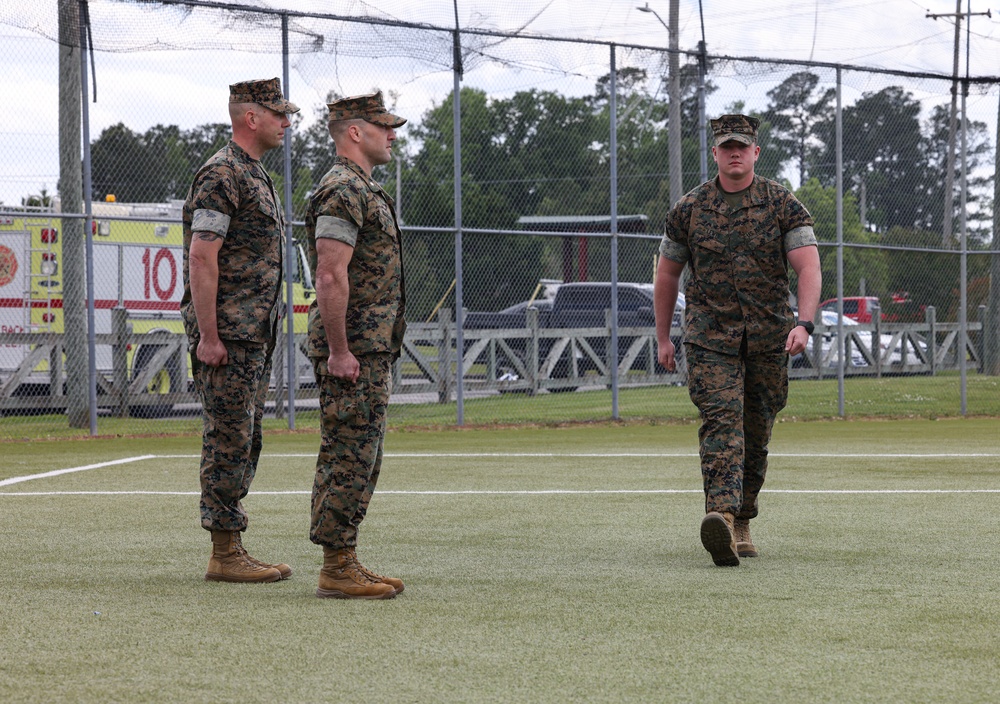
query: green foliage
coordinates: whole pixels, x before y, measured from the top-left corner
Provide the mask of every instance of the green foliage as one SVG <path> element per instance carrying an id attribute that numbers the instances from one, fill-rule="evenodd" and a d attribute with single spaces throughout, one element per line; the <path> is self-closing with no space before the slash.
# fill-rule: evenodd
<path id="1" fill-rule="evenodd" d="M 21 199 L 21 205 L 23 206 L 35 208 L 46 208 L 51 206 L 53 201 L 52 195 L 48 193 L 47 189 L 42 188 L 38 194 L 26 196 Z"/>
<path id="2" fill-rule="evenodd" d="M 991 190 L 992 178 L 982 175 L 984 171 L 992 172 L 993 152 L 986 123 L 971 120 L 967 123 L 966 146 L 966 166 L 969 176 L 965 211 L 969 238 L 972 243 L 988 241 L 992 233 L 992 208 L 988 207 Z M 947 172 L 947 156 L 949 108 L 939 104 L 932 110 L 922 143 L 926 162 L 925 179 L 926 207 L 921 208 L 923 219 L 920 225 L 922 229 L 933 231 L 943 231 L 945 184 L 945 176 Z M 957 243 L 960 226 L 960 193 L 961 161 L 958 157 L 960 146 L 956 135 L 956 156 L 953 167 L 952 180 L 954 210 L 952 218 L 953 241 L 944 245 L 949 246 Z"/>
<path id="3" fill-rule="evenodd" d="M 477 88 L 461 88 L 461 142 L 464 305 L 473 310 L 497 310 L 527 297 L 539 279 L 564 276 L 562 239 L 480 234 L 473 230 L 517 230 L 519 217 L 611 214 L 610 74 L 598 78 L 590 95 L 574 97 L 535 88 L 496 98 Z M 921 124 L 921 103 L 903 87 L 894 86 L 866 94 L 843 111 L 844 242 L 861 245 L 918 243 L 940 247 L 943 219 L 948 110 L 937 105 Z M 418 229 L 405 231 L 408 311 L 413 319 L 424 319 L 443 298 L 455 277 L 454 97 L 450 93 L 420 116 L 414 116 L 394 145 L 394 161 L 375 170 L 374 176 L 395 197 L 403 224 Z M 798 171 L 799 195 L 813 214 L 821 243 L 835 242 L 835 144 L 832 88 L 823 89 L 816 74 L 806 71 L 792 74 L 767 93 L 769 103 L 761 109 L 736 100 L 722 112 L 748 112 L 761 116 L 759 175 L 780 180 L 792 167 Z M 185 196 L 194 171 L 230 138 L 230 125 L 218 122 L 186 130 L 160 124 L 140 134 L 120 124 L 105 129 L 93 145 L 95 197 L 114 193 L 120 202 L 156 202 Z M 671 205 L 667 92 L 664 77 L 627 65 L 616 75 L 618 215 L 646 215 L 651 235 L 658 235 Z M 956 274 L 944 268 L 913 273 L 922 257 L 854 247 L 844 251 L 845 290 L 881 295 L 907 290 L 936 305 L 950 301 Z M 326 126 L 326 106 L 319 105 L 310 127 L 301 130 L 302 114 L 291 116 L 292 219 L 302 220 L 310 195 L 336 157 Z M 969 239 L 973 250 L 990 236 L 990 176 L 982 176 L 992 152 L 985 124 L 969 124 Z M 695 56 L 681 66 L 683 192 L 700 182 L 697 100 L 699 78 Z M 610 277 L 610 245 L 606 239 L 588 240 L 590 279 Z M 648 281 L 647 241 L 634 246 L 634 258 L 620 261 L 619 279 Z M 278 148 L 262 159 L 283 197 L 284 152 Z M 835 251 L 823 246 L 824 299 L 834 294 Z M 953 216 L 956 226 L 960 203 L 956 196 Z M 709 159 L 710 177 L 717 170 Z"/>
<path id="4" fill-rule="evenodd" d="M 911 306 L 918 306 L 921 312 L 928 306 L 935 306 L 939 320 L 957 321 L 960 297 L 958 279 L 959 260 L 954 252 L 940 249 L 940 234 L 933 232 L 897 228 L 887 233 L 893 243 L 912 248 L 904 251 L 894 251 L 890 259 L 889 273 L 893 291 L 904 292 Z M 967 320 L 974 322 L 978 320 L 978 306 L 986 304 L 989 288 L 989 260 L 985 257 L 968 257 L 968 295 Z"/>
<path id="5" fill-rule="evenodd" d="M 843 251 L 843 275 L 845 295 L 859 295 L 864 281 L 864 290 L 869 294 L 883 295 L 897 288 L 890 282 L 889 265 L 890 255 L 886 251 L 874 248 L 845 247 Z M 816 178 L 808 180 L 795 194 L 813 216 L 815 223 L 814 228 L 820 243 L 836 243 L 836 192 L 834 187 L 824 187 Z M 852 244 L 869 245 L 877 243 L 877 236 L 862 226 L 853 194 L 848 192 L 843 199 L 843 242 Z M 836 248 L 820 246 L 823 283 L 821 300 L 835 297 L 837 277 Z"/>
<path id="6" fill-rule="evenodd" d="M 771 139 L 766 147 L 779 155 L 779 161 L 793 160 L 798 163 L 798 183 L 806 184 L 807 174 L 819 143 L 815 135 L 815 129 L 820 120 L 829 120 L 834 108 L 833 103 L 836 93 L 834 87 L 818 93 L 819 76 L 809 71 L 802 71 L 791 75 L 767 94 L 771 101 L 762 117 L 771 127 Z"/>
<path id="7" fill-rule="evenodd" d="M 101 200 L 113 194 L 118 202 L 152 203 L 184 198 L 194 173 L 208 157 L 228 141 L 229 125 L 222 124 L 205 125 L 186 131 L 174 126 L 156 125 L 142 134 L 134 132 L 121 123 L 105 128 L 92 146 L 93 190 L 96 198 Z"/>

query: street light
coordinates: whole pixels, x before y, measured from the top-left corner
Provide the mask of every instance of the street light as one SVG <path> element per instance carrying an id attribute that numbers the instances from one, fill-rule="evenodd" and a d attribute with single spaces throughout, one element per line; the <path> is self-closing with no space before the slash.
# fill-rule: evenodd
<path id="1" fill-rule="evenodd" d="M 679 0 L 670 0 L 670 24 L 665 23 L 656 11 L 649 7 L 648 1 L 644 7 L 636 7 L 641 11 L 651 13 L 668 31 L 669 42 L 668 65 L 669 76 L 668 91 L 669 100 L 668 111 L 668 166 L 670 182 L 670 196 L 671 204 L 677 202 L 683 194 L 683 170 L 681 154 L 682 129 L 681 125 L 678 32 Z"/>
<path id="2" fill-rule="evenodd" d="M 701 39 L 698 45 L 698 84 L 697 88 L 698 104 L 698 126 L 701 182 L 708 180 L 707 153 L 708 149 L 707 142 L 705 96 L 705 82 L 707 74 L 707 46 L 705 40 L 705 33 L 702 2 L 699 0 L 699 11 L 701 30 Z M 650 13 L 668 30 L 668 34 L 673 39 L 677 33 L 671 34 L 671 29 L 646 1 L 646 5 L 636 8 L 640 11 Z M 670 46 L 671 50 L 676 52 L 677 46 Z M 675 96 L 671 95 L 670 99 L 673 104 Z"/>

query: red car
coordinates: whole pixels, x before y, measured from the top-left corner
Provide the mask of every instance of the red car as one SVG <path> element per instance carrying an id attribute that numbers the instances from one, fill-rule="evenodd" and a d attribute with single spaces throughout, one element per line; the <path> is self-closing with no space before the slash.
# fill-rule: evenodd
<path id="1" fill-rule="evenodd" d="M 843 302 L 843 313 L 846 318 L 852 319 L 859 323 L 868 323 L 872 322 L 872 308 L 880 306 L 878 297 L 870 296 L 866 297 L 844 297 Z M 838 301 L 835 297 L 822 302 L 819 307 L 821 311 L 837 312 Z M 880 320 L 885 321 L 885 315 L 883 312 Z"/>

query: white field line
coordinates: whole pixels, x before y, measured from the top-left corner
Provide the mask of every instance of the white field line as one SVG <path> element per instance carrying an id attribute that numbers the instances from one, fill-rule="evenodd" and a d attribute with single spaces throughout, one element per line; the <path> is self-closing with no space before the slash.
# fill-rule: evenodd
<path id="1" fill-rule="evenodd" d="M 671 494 L 702 493 L 703 489 L 614 489 L 582 490 L 551 489 L 541 490 L 381 490 L 378 494 L 393 495 L 560 495 Z M 639 457 L 697 457 L 698 453 L 386 453 L 386 458 L 502 457 L 575 457 L 598 458 Z M 0 480 L 0 487 L 33 480 L 153 459 L 182 458 L 197 458 L 201 455 L 144 455 Z M 944 489 L 800 490 L 763 489 L 769 493 L 808 494 L 955 494 L 1000 493 L 1000 489 L 948 490 Z M 837 453 L 770 453 L 770 457 L 839 457 L 928 458 L 961 458 L 1000 457 L 1000 453 L 930 453 L 926 454 L 906 453 L 859 454 Z M 1 496 L 58 496 L 85 495 L 113 496 L 120 495 L 158 495 L 197 496 L 200 492 L 170 491 L 51 491 L 47 492 L 0 492 Z M 255 491 L 255 495 L 307 495 L 312 492 L 305 490 L 289 491 Z M 303 458 L 316 456 L 311 454 L 278 454 L 266 455 L 262 458 Z"/>
<path id="2" fill-rule="evenodd" d="M 500 496 L 505 495 L 598 495 L 703 494 L 703 489 L 615 489 L 579 490 L 552 489 L 548 490 L 379 490 L 377 495 L 416 496 L 420 495 L 437 496 L 486 495 Z M 772 494 L 789 494 L 814 495 L 833 494 L 856 495 L 876 495 L 989 494 L 1000 494 L 1000 489 L 880 489 L 864 490 L 842 489 L 838 490 L 784 489 L 765 489 L 761 493 Z M 200 496 L 198 491 L 137 491 L 60 491 L 38 492 L 0 492 L 0 496 L 163 496 Z M 305 490 L 284 491 L 253 491 L 253 496 L 308 496 L 312 492 Z"/>
<path id="3" fill-rule="evenodd" d="M 96 469 L 150 459 L 156 459 L 157 455 L 145 455 L 136 457 L 126 458 L 72 468 L 60 469 L 38 474 L 13 477 L 0 481 L 0 487 L 37 479 L 53 477 L 71 473 Z"/>
<path id="4" fill-rule="evenodd" d="M 651 458 L 698 457 L 698 452 L 673 453 L 669 452 L 647 453 L 526 453 L 504 452 L 448 453 L 403 453 L 385 452 L 384 458 L 521 458 L 526 457 L 549 458 L 618 458 L 647 457 Z M 944 458 L 1000 458 L 1000 453 L 792 453 L 768 452 L 768 458 L 927 458 L 931 459 Z M 269 454 L 263 455 L 261 459 L 276 458 L 316 458 L 315 453 Z M 176 454 L 149 456 L 159 459 L 198 459 L 201 455 L 193 454 Z"/>

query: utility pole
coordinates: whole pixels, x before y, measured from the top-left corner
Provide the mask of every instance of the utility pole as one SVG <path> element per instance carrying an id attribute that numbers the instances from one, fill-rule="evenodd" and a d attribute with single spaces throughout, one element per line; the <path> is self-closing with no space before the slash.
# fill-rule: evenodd
<path id="1" fill-rule="evenodd" d="M 668 30 L 668 167 L 670 183 L 669 189 L 671 205 L 679 200 L 684 193 L 683 185 L 681 105 L 681 97 L 679 67 L 679 0 L 670 0 L 669 6 L 668 23 L 664 22 L 657 12 L 650 7 L 648 2 L 642 7 L 636 7 L 640 11 L 650 13 Z"/>
<path id="2" fill-rule="evenodd" d="M 1000 179 L 994 179 L 993 226 L 990 260 L 990 284 L 987 305 L 987 318 L 984 326 L 983 373 L 990 376 L 1000 376 Z M 1000 174 L 1000 149 L 997 149 L 995 155 L 995 171 Z M 1000 104 L 998 104 L 998 118 L 996 138 L 1000 145 Z"/>
<path id="3" fill-rule="evenodd" d="M 949 127 L 945 176 L 945 200 L 942 227 L 943 225 L 942 246 L 951 247 L 953 238 L 954 198 L 954 175 L 957 104 L 959 76 L 960 32 L 962 19 L 966 16 L 961 9 L 962 0 L 956 0 L 956 9 L 954 13 L 926 13 L 925 17 L 935 19 L 942 17 L 955 17 L 954 55 L 953 64 L 953 78 L 951 90 L 951 100 L 949 118 Z M 967 16 L 980 15 L 991 17 L 990 10 L 976 14 L 969 12 Z"/>
<path id="4" fill-rule="evenodd" d="M 679 0 L 670 0 L 668 20 L 669 50 L 668 62 L 669 68 L 669 104 L 668 108 L 669 124 L 669 138 L 668 151 L 670 174 L 670 190 L 671 204 L 675 203 L 683 196 L 682 136 L 681 113 L 681 97 L 679 67 Z"/>
<path id="5" fill-rule="evenodd" d="M 705 96 L 705 84 L 707 73 L 707 46 L 705 40 L 705 31 L 702 4 L 701 0 L 699 0 L 699 13 L 701 32 L 701 39 L 698 44 L 698 64 L 699 68 L 698 83 L 698 121 L 700 164 L 700 183 L 708 180 L 706 117 Z"/>
<path id="6" fill-rule="evenodd" d="M 81 153 L 82 136 L 81 113 L 82 105 L 80 24 L 82 20 L 79 0 L 58 0 L 59 33 L 59 143 L 60 163 L 59 192 L 62 214 L 83 214 L 83 195 Z M 88 349 L 87 341 L 84 220 L 77 217 L 63 217 L 61 221 L 63 244 L 63 294 L 64 348 L 77 354 L 66 356 L 66 396 L 68 425 L 74 428 L 86 428 L 89 422 L 87 365 L 82 351 Z"/>

